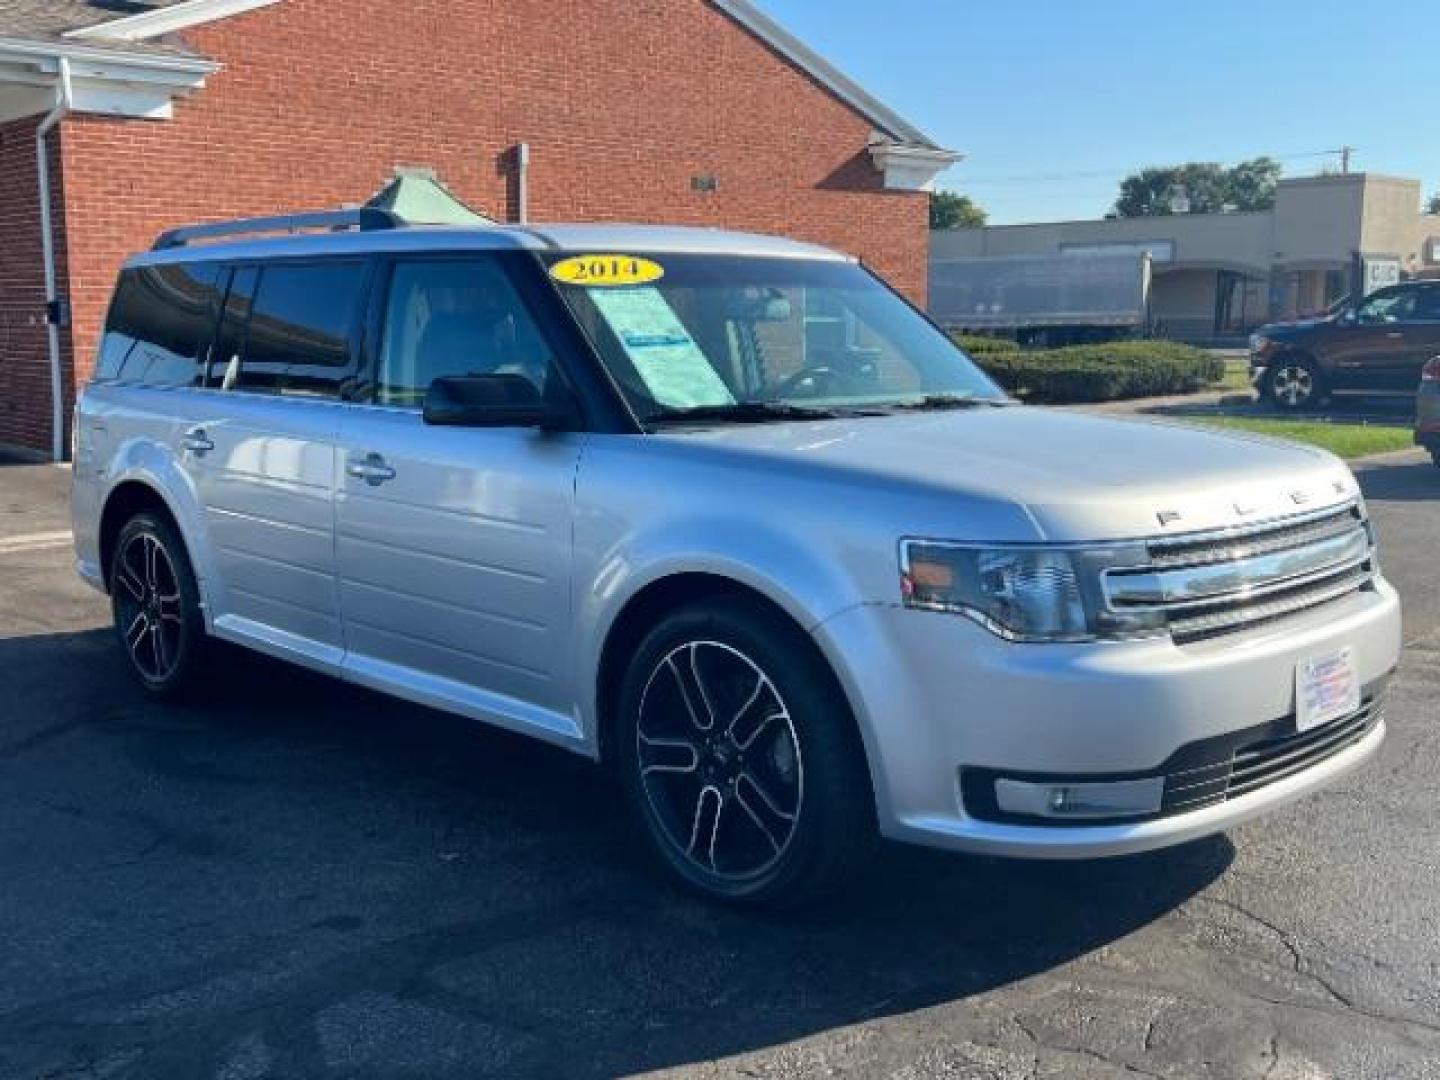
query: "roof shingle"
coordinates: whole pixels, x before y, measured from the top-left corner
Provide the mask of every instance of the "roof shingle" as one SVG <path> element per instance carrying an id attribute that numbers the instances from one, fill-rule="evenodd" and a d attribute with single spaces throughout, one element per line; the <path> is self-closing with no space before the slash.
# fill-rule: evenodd
<path id="1" fill-rule="evenodd" d="M 67 31 L 80 29 L 174 5 L 182 0 L 0 0 L 0 37 L 40 40 L 54 40 Z"/>

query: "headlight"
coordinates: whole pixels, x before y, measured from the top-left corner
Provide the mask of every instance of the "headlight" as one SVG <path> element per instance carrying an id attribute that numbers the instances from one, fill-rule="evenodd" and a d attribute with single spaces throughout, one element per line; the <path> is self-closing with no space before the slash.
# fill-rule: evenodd
<path id="1" fill-rule="evenodd" d="M 975 547 L 936 541 L 908 540 L 901 544 L 901 594 L 906 607 L 959 614 L 970 618 L 1006 640 L 1022 642 L 1073 642 L 1151 636 L 1165 631 L 1163 616 L 1147 612 L 1114 612 L 1105 603 L 1100 585 L 1103 568 L 1135 564 L 1144 553 L 1115 549 L 1064 549 L 1033 547 Z"/>

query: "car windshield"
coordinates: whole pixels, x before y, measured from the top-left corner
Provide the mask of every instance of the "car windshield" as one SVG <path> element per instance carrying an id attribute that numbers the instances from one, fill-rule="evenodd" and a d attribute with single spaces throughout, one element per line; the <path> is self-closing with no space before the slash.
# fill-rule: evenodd
<path id="1" fill-rule="evenodd" d="M 689 421 L 713 423 L 820 418 L 899 409 L 955 408 L 1010 400 L 958 347 L 888 287 L 860 266 L 845 261 L 723 255 L 629 253 L 623 256 L 555 256 L 548 261 L 552 278 L 639 418 L 646 423 Z"/>

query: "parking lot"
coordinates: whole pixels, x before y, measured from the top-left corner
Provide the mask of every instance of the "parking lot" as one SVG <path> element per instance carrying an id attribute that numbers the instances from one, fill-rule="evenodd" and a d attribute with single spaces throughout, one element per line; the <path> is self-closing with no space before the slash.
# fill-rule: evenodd
<path id="1" fill-rule="evenodd" d="M 24 464 L 0 468 L 0 1078 L 603 1077 L 654 1072 L 678 1076 L 1440 1077 L 1440 482 L 1428 458 L 1411 452 L 1362 471 L 1387 570 L 1406 600 L 1406 651 L 1388 712 L 1391 735 L 1376 762 L 1332 789 L 1231 835 L 1152 855 L 1084 864 L 1022 864 L 890 849 L 861 889 L 828 907 L 778 918 L 711 908 L 674 892 L 650 865 L 605 774 L 568 755 L 251 656 L 227 652 L 204 706 L 150 705 L 129 680 L 107 626 L 107 605 L 71 575 L 64 470 Z"/>

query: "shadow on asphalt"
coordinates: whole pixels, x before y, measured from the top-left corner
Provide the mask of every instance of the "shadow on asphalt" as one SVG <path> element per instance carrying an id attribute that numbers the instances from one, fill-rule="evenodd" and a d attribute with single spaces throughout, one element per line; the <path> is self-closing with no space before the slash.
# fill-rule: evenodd
<path id="1" fill-rule="evenodd" d="M 146 1048 L 128 1077 L 209 1076 L 231 1059 L 238 1040 L 260 1040 L 281 1075 L 319 1075 L 340 1056 L 352 1075 L 607 1077 L 756 1050 L 868 1019 L 954 1001 L 1054 968 L 1142 928 L 1206 887 L 1231 864 L 1233 849 L 1223 837 L 1143 856 L 1084 863 L 1020 863 L 889 847 L 860 887 L 824 907 L 783 916 L 759 916 L 709 906 L 669 889 L 641 845 L 605 772 L 568 754 L 227 648 L 207 705 L 152 706 L 130 684 L 108 631 L 0 641 L 0 674 L 24 720 L 0 721 L 0 817 L 29 827 L 23 849 L 0 837 L 0 859 L 21 864 L 7 888 L 0 929 L 32 978 L 0 994 L 0 1023 L 18 1066 L 51 1062 L 63 1047 L 85 1046 L 88 1062 L 132 1046 Z M 58 710 L 32 711 L 56 682 L 64 684 Z"/>
<path id="2" fill-rule="evenodd" d="M 1381 464 L 1359 469 L 1356 475 L 1366 500 L 1394 502 L 1428 501 L 1440 503 L 1440 468 L 1427 458 L 1416 462 L 1401 464 Z"/>

